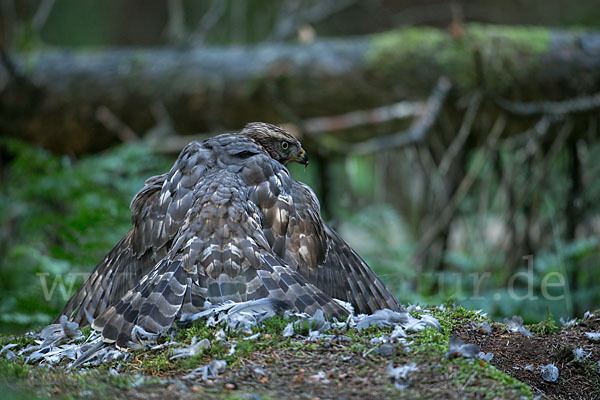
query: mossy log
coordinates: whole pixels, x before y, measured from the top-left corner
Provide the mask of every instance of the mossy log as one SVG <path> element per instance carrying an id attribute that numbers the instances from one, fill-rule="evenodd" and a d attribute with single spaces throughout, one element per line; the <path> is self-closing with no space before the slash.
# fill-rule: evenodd
<path id="1" fill-rule="evenodd" d="M 97 117 L 99 108 L 107 109 L 138 134 L 142 135 L 157 123 L 151 109 L 158 103 L 164 104 L 177 132 L 190 133 L 241 128 L 247 121 L 260 120 L 275 122 L 341 113 L 390 103 L 405 99 L 424 99 L 440 76 L 447 76 L 453 83 L 453 98 L 477 88 L 491 96 L 514 100 L 559 100 L 568 97 L 594 93 L 600 90 L 600 32 L 558 31 L 541 28 L 467 25 L 462 33 L 452 34 L 448 31 L 431 28 L 406 28 L 363 37 L 339 39 L 318 39 L 312 44 L 278 44 L 266 43 L 250 47 L 207 47 L 188 49 L 111 49 L 89 50 L 41 49 L 32 52 L 8 54 L 0 68 L 0 133 L 21 137 L 56 151 L 77 154 L 102 149 L 119 139 Z"/>

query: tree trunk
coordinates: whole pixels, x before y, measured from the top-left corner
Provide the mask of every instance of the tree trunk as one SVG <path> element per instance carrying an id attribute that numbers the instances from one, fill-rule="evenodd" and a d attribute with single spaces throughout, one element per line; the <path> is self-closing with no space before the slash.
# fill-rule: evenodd
<path id="1" fill-rule="evenodd" d="M 600 33 L 556 31 L 540 28 L 469 25 L 458 38 L 446 31 L 429 28 L 408 28 L 362 37 L 336 40 L 320 39 L 311 44 L 265 44 L 249 47 L 207 47 L 191 49 L 109 49 L 93 51 L 47 49 L 5 56 L 0 72 L 0 132 L 20 137 L 59 152 L 78 154 L 102 149 L 119 139 L 98 117 L 99 110 L 108 110 L 134 132 L 141 136 L 157 123 L 151 109 L 163 103 L 178 133 L 191 133 L 240 128 L 248 121 L 260 120 L 275 122 L 342 113 L 386 104 L 409 98 L 425 98 L 440 76 L 447 76 L 453 82 L 454 96 L 480 87 L 489 97 L 523 101 L 557 99 L 555 95 L 576 96 L 600 91 Z"/>

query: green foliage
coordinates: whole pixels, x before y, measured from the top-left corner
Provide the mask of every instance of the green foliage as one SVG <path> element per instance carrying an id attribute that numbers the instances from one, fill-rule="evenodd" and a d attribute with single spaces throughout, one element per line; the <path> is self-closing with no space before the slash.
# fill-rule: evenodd
<path id="1" fill-rule="evenodd" d="M 557 332 L 561 329 L 560 328 L 554 319 L 554 318 L 548 306 L 547 311 L 547 316 L 545 320 L 533 325 L 529 326 L 528 328 L 532 333 L 540 335 L 546 335 Z"/>
<path id="2" fill-rule="evenodd" d="M 129 229 L 130 212 L 128 206 L 132 197 L 142 186 L 147 177 L 168 170 L 170 162 L 152 154 L 148 148 L 138 145 L 121 146 L 106 153 L 74 161 L 65 156 L 57 156 L 14 140 L 4 140 L 0 144 L 13 159 L 4 173 L 3 190 L 0 195 L 0 289 L 4 295 L 0 298 L 0 331 L 15 330 L 46 324 L 55 316 L 73 291 L 83 280 L 84 273 L 89 271 Z"/>
<path id="3" fill-rule="evenodd" d="M 4 357 L 0 357 L 0 377 L 9 378 L 20 378 L 26 376 L 30 371 L 27 365 L 23 364 L 23 360 L 8 360 Z"/>

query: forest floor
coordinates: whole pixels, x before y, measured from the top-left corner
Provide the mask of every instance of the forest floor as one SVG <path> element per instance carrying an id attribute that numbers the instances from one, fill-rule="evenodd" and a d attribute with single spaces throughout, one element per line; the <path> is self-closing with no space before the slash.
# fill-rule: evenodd
<path id="1" fill-rule="evenodd" d="M 442 309 L 432 307 L 424 311 L 438 319 L 442 330 L 430 328 L 414 333 L 399 342 L 391 339 L 392 328 L 370 328 L 362 330 L 333 328 L 323 333 L 322 337 L 312 340 L 301 332 L 289 337 L 282 334 L 289 321 L 279 317 L 268 320 L 252 337 L 241 333 L 228 333 L 225 339 L 218 340 L 217 328 L 209 328 L 203 321 L 182 329 L 172 338 L 187 345 L 207 338 L 211 345 L 192 356 L 172 359 L 177 349 L 167 346 L 157 349 L 131 352 L 126 359 L 70 372 L 60 366 L 44 367 L 28 365 L 22 355 L 10 361 L 0 354 L 0 389 L 4 392 L 3 398 L 107 398 L 140 399 L 203 398 L 228 399 L 431 398 L 447 399 L 462 398 L 516 399 L 538 397 L 553 399 L 582 398 L 600 398 L 600 343 L 585 333 L 600 332 L 600 313 L 590 314 L 559 329 L 551 318 L 539 324 L 528 326 L 495 323 L 476 312 L 457 307 Z M 489 354 L 487 358 L 448 357 L 449 339 L 453 335 L 478 346 L 480 350 Z M 228 363 L 224 372 L 208 379 L 193 375 L 195 369 L 218 358 Z M 542 367 L 552 363 L 558 370 L 558 378 L 553 382 L 545 381 Z M 1 337 L 0 346 L 16 342 L 21 348 L 33 342 L 30 338 Z M 408 366 L 395 383 L 390 377 L 390 368 Z"/>

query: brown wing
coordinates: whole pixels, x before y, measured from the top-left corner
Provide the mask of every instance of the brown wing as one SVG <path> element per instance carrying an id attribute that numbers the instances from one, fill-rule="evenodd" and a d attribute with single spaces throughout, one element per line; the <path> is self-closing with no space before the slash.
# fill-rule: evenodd
<path id="1" fill-rule="evenodd" d="M 311 313 L 321 308 L 327 315 L 346 315 L 345 310 L 285 263 L 280 255 L 285 249 L 285 231 L 292 197 L 289 193 L 292 181 L 284 167 L 264 154 L 255 152 L 239 137 L 221 138 L 212 150 L 216 158 L 215 167 L 200 175 L 194 183 L 186 213 L 165 257 L 115 304 L 111 306 L 94 321 L 93 327 L 101 330 L 105 341 L 115 341 L 119 347 L 130 347 L 139 332 L 157 334 L 166 331 L 181 312 L 200 311 L 205 299 L 215 304 L 229 300 L 246 301 L 269 297 L 281 300 L 296 310 Z"/>
<path id="2" fill-rule="evenodd" d="M 309 281 L 313 283 L 327 295 L 351 303 L 357 313 L 372 313 L 379 309 L 388 308 L 396 311 L 402 307 L 395 297 L 362 259 L 336 232 L 325 224 L 320 216 L 319 205 L 315 195 L 309 187 L 301 183 L 296 182 L 292 190 L 295 207 L 295 214 L 288 230 L 288 237 L 286 258 L 291 265 L 296 265 L 299 272 Z"/>
<path id="3" fill-rule="evenodd" d="M 154 268 L 158 261 L 164 257 L 172 240 L 179 229 L 191 204 L 193 186 L 198 178 L 211 164 L 211 153 L 199 142 L 192 142 L 181 154 L 170 172 L 149 178 L 142 189 L 136 195 L 131 203 L 132 217 L 132 228 L 125 236 L 97 266 L 67 303 L 59 315 L 67 315 L 81 325 L 86 325 L 89 318 L 94 319 L 111 306 L 115 304 L 146 275 Z"/>

